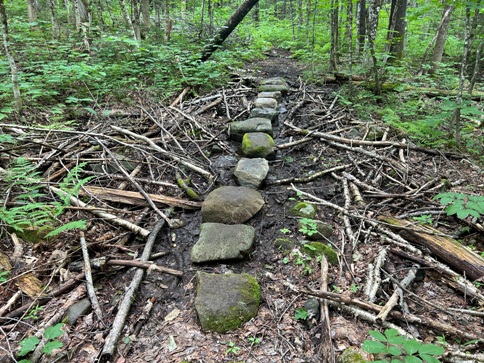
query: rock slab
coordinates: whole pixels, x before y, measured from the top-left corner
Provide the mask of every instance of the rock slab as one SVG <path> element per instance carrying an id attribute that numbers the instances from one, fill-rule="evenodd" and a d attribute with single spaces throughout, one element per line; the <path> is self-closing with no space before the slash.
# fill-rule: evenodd
<path id="1" fill-rule="evenodd" d="M 273 125 L 277 125 L 278 121 L 279 111 L 269 108 L 256 108 L 252 109 L 249 117 L 252 118 L 263 118 L 270 119 L 272 124 Z"/>
<path id="2" fill-rule="evenodd" d="M 240 224 L 234 225 L 230 225 L 218 223 L 203 223 L 200 228 L 200 234 L 199 239 L 191 251 L 191 262 L 196 263 L 235 259 L 239 260 L 247 257 L 254 244 L 255 238 L 255 229 L 251 226 Z"/>
<path id="3" fill-rule="evenodd" d="M 272 123 L 270 119 L 262 118 L 250 118 L 244 121 L 238 121 L 230 123 L 230 135 L 231 139 L 239 142 L 243 139 L 244 134 L 252 132 L 261 132 L 266 133 L 272 135 Z"/>
<path id="4" fill-rule="evenodd" d="M 268 173 L 269 169 L 269 165 L 267 160 L 263 158 L 241 158 L 237 164 L 233 173 L 239 185 L 257 189 L 259 188 L 266 177 Z"/>
<path id="5" fill-rule="evenodd" d="M 223 186 L 216 189 L 210 193 L 202 204 L 201 212 L 203 222 L 208 222 L 228 224 L 240 224 L 246 222 L 251 218 L 261 209 L 265 202 L 261 195 L 258 191 L 242 186 L 237 187 L 231 186 Z"/>
<path id="6" fill-rule="evenodd" d="M 202 329 L 222 333 L 239 328 L 243 323 L 248 321 L 257 315 L 260 302 L 260 287 L 255 278 L 247 274 L 230 274 L 222 275 L 197 272 L 197 292 L 195 300 L 195 307 Z"/>

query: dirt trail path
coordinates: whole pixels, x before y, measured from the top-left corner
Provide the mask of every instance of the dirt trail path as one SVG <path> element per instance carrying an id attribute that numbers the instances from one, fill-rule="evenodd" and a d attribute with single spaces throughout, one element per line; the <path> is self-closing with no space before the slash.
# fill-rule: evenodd
<path id="1" fill-rule="evenodd" d="M 227 88 L 165 108 L 155 104 L 142 104 L 142 109 L 130 109 L 106 120 L 92 120 L 88 127 L 102 121 L 104 126 L 95 133 L 121 137 L 108 127 L 114 125 L 147 135 L 159 146 L 201 167 L 217 177 L 213 182 L 136 141 L 126 137 L 122 146 L 107 136 L 109 147 L 120 153 L 128 153 L 131 161 L 143 163 L 142 173 L 137 176 L 146 192 L 186 200 L 183 191 L 175 185 L 176 172 L 191 178 L 190 184 L 202 197 L 219 185 L 236 185 L 231 174 L 240 153 L 238 144 L 227 139 L 228 112 L 234 118 L 248 116 L 247 110 L 257 94 L 252 80 L 276 76 L 285 77 L 292 89 L 283 102 L 280 126 L 274 131 L 274 140 L 279 147 L 263 189 L 267 205 L 249 222 L 257 231 L 255 251 L 248 261 L 227 264 L 193 265 L 189 259 L 190 249 L 197 240 L 201 221 L 199 209 L 176 208 L 170 218 L 182 222 L 181 228 L 164 228 L 159 235 L 153 252 L 159 254 L 154 263 L 184 272 L 182 277 L 151 271 L 147 274 L 134 301 L 119 345 L 117 362 L 271 362 L 329 362 L 328 347 L 332 347 L 335 358 L 348 347 L 360 348 L 370 329 L 380 330 L 392 324 L 425 342 L 432 343 L 445 338 L 448 352 L 463 350 L 457 343 L 484 337 L 482 283 L 468 284 L 466 293 L 461 292 L 433 261 L 424 266 L 415 259 L 428 255 L 428 251 L 412 245 L 377 222 L 378 217 L 384 215 L 406 218 L 416 224 L 424 219 L 443 233 L 454 235 L 459 232 L 461 241 L 484 251 L 484 235 L 471 226 L 464 231 L 462 222 L 445 216 L 440 205 L 431 198 L 443 188 L 442 179 L 455 184 L 451 190 L 481 194 L 484 177 L 472 163 L 462 158 L 456 159 L 434 151 L 421 152 L 407 139 L 408 149 L 397 147 L 404 136 L 380 123 L 359 121 L 351 111 L 336 102 L 336 86 L 317 87 L 304 85 L 299 78 L 302 68 L 284 51 L 274 51 L 264 60 L 251 65 L 251 77 L 242 77 Z M 258 316 L 233 333 L 218 334 L 201 331 L 194 308 L 196 271 L 217 272 L 247 272 L 257 277 L 262 290 L 262 301 Z M 58 362 L 93 362 L 102 348 L 120 298 L 133 277 L 133 269 L 110 267 L 96 279 L 97 293 L 104 316 L 102 325 L 92 312 L 78 321 L 64 337 L 64 351 L 70 353 Z M 304 252 L 305 238 L 296 219 L 287 212 L 298 201 L 308 201 L 318 206 L 317 219 L 331 225 L 335 232 L 323 243 L 329 243 L 338 254 L 338 263 L 330 264 L 325 288 L 346 301 L 345 307 L 332 302 L 329 309 L 330 344 L 322 345 L 328 329 L 317 317 L 296 320 L 308 299 L 307 289 L 321 290 L 321 261 Z M 92 257 L 130 259 L 133 254 L 141 255 L 144 240 L 131 238 L 120 243 L 127 230 L 88 216 L 92 221 L 86 235 Z M 352 301 L 372 301 L 366 312 L 375 316 L 377 307 L 386 304 L 395 289 L 395 281 L 401 281 L 414 268 L 417 276 L 403 293 L 409 310 L 403 318 L 400 307 L 383 325 L 368 321 L 358 314 Z M 43 246 L 44 250 L 30 250 L 26 253 L 43 260 L 55 250 L 69 252 L 68 268 L 83 260 L 76 246 L 77 235 L 72 231 L 69 242 L 64 237 L 54 244 Z M 143 213 L 141 207 L 116 203 L 105 204 L 93 201 L 134 222 Z M 118 189 L 122 175 L 114 170 L 107 174 L 101 169 L 92 185 Z M 58 298 L 45 305 L 41 321 L 47 320 L 62 304 Z M 274 246 L 275 238 L 288 238 L 294 243 L 293 250 L 285 253 Z M 149 230 L 160 217 L 149 209 L 142 219 L 142 225 Z M 368 284 L 371 269 L 380 260 L 381 279 Z M 10 344 L 34 331 L 16 326 L 17 338 L 10 338 Z M 16 289 L 12 283 L 2 294 L 6 301 Z M 482 343 L 469 346 L 471 354 L 482 351 Z M 98 151 L 85 154 L 85 158 L 100 159 Z M 373 286 L 377 293 L 370 299 L 366 294 Z M 11 242 L 1 241 L 5 250 L 13 248 Z M 60 284 L 58 275 L 53 274 L 53 284 Z M 369 144 L 384 139 L 388 144 Z M 87 141 L 81 148 L 90 148 Z"/>

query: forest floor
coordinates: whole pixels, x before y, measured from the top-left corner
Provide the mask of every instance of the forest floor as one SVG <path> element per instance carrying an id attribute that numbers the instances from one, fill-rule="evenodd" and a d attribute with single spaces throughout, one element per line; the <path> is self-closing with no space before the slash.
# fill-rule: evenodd
<path id="1" fill-rule="evenodd" d="M 484 329 L 484 280 L 473 281 L 455 277 L 466 268 L 448 260 L 439 260 L 444 253 L 411 242 L 412 231 L 432 225 L 438 232 L 426 230 L 427 238 L 449 236 L 477 251 L 484 251 L 482 220 L 462 220 L 447 216 L 434 196 L 443 190 L 481 195 L 484 188 L 484 172 L 464 155 L 420 148 L 404 135 L 372 117 L 373 122 L 360 121 L 351 110 L 337 102 L 338 85 L 309 86 L 300 79 L 302 68 L 287 52 L 274 50 L 263 60 L 247 65 L 247 70 L 234 71 L 234 81 L 225 88 L 166 106 L 139 98 L 137 107 L 120 106 L 109 115 L 92 115 L 78 130 L 71 151 L 58 146 L 73 136 L 62 131 L 31 130 L 42 143 L 26 140 L 23 153 L 45 159 L 44 175 L 49 176 L 80 161 L 99 162 L 102 169 L 85 174 L 97 177 L 86 185 L 122 190 L 138 191 L 123 174 L 110 168 L 109 152 L 128 155 L 131 162 L 142 167 L 135 178 L 147 193 L 171 197 L 180 203 L 167 217 L 182 224 L 179 228 L 165 226 L 157 236 L 153 263 L 183 272 L 182 277 L 149 269 L 133 301 L 112 362 L 331 362 L 350 346 L 360 351 L 369 331 L 393 327 L 426 343 L 444 344 L 447 360 L 467 354 L 482 360 Z M 239 145 L 228 138 L 227 125 L 230 120 L 247 118 L 250 106 L 257 94 L 256 79 L 278 76 L 285 78 L 292 89 L 283 101 L 279 126 L 274 130 L 274 140 L 279 147 L 262 192 L 267 204 L 249 223 L 257 230 L 255 250 L 249 260 L 196 266 L 188 259 L 191 248 L 197 240 L 201 221 L 199 203 L 211 190 L 222 185 L 236 185 L 231 173 L 240 155 Z M 222 334 L 201 331 L 194 307 L 197 271 L 219 273 L 246 272 L 256 277 L 261 287 L 261 303 L 258 316 L 233 332 Z M 94 273 L 96 293 L 103 316 L 102 321 L 92 311 L 71 326 L 64 324 L 63 346 L 52 355 L 37 359 L 44 362 L 98 362 L 122 298 L 135 273 L 135 267 L 110 266 Z M 77 231 L 67 231 L 54 241 L 34 245 L 13 240 L 10 234 L 2 236 L 0 251 L 13 251 L 22 247 L 8 281 L 0 285 L 2 306 L 21 289 L 17 277 L 32 271 L 44 286 L 46 297 L 82 271 L 82 258 Z M 71 292 L 86 293 L 75 284 L 55 297 L 40 302 L 27 296 L 23 289 L 0 320 L 0 343 L 6 363 L 21 341 L 58 321 L 58 314 L 80 298 Z M 318 204 L 317 219 L 332 225 L 335 233 L 327 241 L 339 255 L 339 264 L 330 264 L 327 275 L 318 259 L 305 256 L 298 249 L 286 254 L 274 247 L 274 239 L 285 236 L 300 244 L 304 239 L 295 219 L 286 213 L 298 199 Z M 91 258 L 126 260 L 141 255 L 146 241 L 101 217 L 94 217 L 84 208 L 71 208 L 62 218 L 90 220 L 85 235 Z M 133 201 L 107 200 L 101 195 L 82 198 L 85 202 L 151 230 L 160 216 L 149 207 L 133 205 Z M 299 309 L 318 291 L 332 291 L 328 319 L 296 319 Z M 376 322 L 377 311 L 386 304 L 401 280 L 414 273 L 413 281 L 400 292 L 406 307 L 397 305 L 385 320 Z M 176 183 L 177 173 L 191 178 L 190 185 L 202 198 L 190 203 Z M 217 177 L 212 181 L 166 156 L 180 156 Z M 390 230 L 390 225 L 379 220 L 385 215 L 412 222 L 400 231 Z M 169 153 L 160 153 L 154 146 L 112 127 L 146 135 Z M 60 177 L 49 179 L 54 186 Z M 92 148 L 101 141 L 105 147 Z M 298 129 L 311 130 L 309 136 Z M 402 139 L 409 145 L 401 148 Z"/>

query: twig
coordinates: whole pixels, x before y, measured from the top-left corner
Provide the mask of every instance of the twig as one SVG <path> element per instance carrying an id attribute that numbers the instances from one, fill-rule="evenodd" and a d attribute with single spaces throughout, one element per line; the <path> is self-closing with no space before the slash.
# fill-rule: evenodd
<path id="1" fill-rule="evenodd" d="M 119 306 L 117 314 L 112 325 L 112 328 L 105 340 L 105 344 L 101 353 L 100 362 L 109 362 L 113 356 L 116 346 L 116 344 L 121 334 L 132 302 L 144 275 L 144 269 L 137 269 L 136 271 L 131 283 L 127 289 L 125 294 Z M 166 221 L 162 218 L 154 227 L 149 236 L 142 254 L 140 261 L 144 262 L 148 261 L 157 236 Z"/>
<path id="2" fill-rule="evenodd" d="M 367 282 L 365 286 L 364 292 L 367 298 L 371 302 L 373 302 L 376 296 L 376 294 L 381 284 L 381 277 L 380 270 L 384 263 L 386 258 L 387 252 L 387 248 L 381 248 L 375 261 L 374 265 L 372 264 L 369 265 Z"/>
<path id="3" fill-rule="evenodd" d="M 273 181 L 266 181 L 266 185 L 272 186 L 273 185 L 278 185 L 296 183 L 307 183 L 314 180 L 319 177 L 323 176 L 323 175 L 337 171 L 340 171 L 352 166 L 352 164 L 343 164 L 345 165 L 340 165 L 311 174 L 307 177 L 293 178 L 281 179 Z"/>
<path id="4" fill-rule="evenodd" d="M 129 174 L 126 170 L 117 159 L 110 149 L 105 146 L 100 140 L 96 138 L 96 140 L 104 149 L 111 157 L 114 162 L 118 168 L 130 181 L 138 190 L 143 196 L 153 210 L 157 213 L 167 222 L 170 227 L 172 224 L 171 220 L 155 205 L 153 201 L 150 197 L 144 190 L 139 183 L 136 182 Z"/>
<path id="5" fill-rule="evenodd" d="M 322 330 L 321 355 L 325 361 L 323 362 L 335 363 L 335 356 L 334 347 L 332 343 L 331 334 L 331 324 L 329 316 L 328 303 L 327 299 L 320 299 L 320 310 Z M 320 288 L 322 292 L 327 292 L 328 280 L 328 263 L 326 257 L 322 254 L 321 265 L 321 271 Z"/>
<path id="6" fill-rule="evenodd" d="M 94 289 L 91 269 L 89 255 L 86 241 L 84 236 L 84 232 L 80 231 L 80 242 L 84 263 L 84 270 L 86 282 L 87 292 L 93 308 L 98 318 L 101 323 L 103 320 L 103 315 Z"/>
<path id="7" fill-rule="evenodd" d="M 213 175 L 207 171 L 187 161 L 182 159 L 182 158 L 171 153 L 157 145 L 151 140 L 148 138 L 143 136 L 113 125 L 109 126 L 117 131 L 126 135 L 128 135 L 137 139 L 142 140 L 148 144 L 157 151 L 169 158 L 185 166 L 207 178 L 210 182 L 214 179 Z"/>

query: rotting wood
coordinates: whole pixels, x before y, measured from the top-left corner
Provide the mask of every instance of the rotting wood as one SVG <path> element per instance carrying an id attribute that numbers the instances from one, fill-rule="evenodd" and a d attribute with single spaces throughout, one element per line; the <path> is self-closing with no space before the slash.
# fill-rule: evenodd
<path id="1" fill-rule="evenodd" d="M 139 192 L 127 191 L 123 190 L 119 191 L 116 189 L 92 186 L 83 186 L 84 191 L 80 189 L 79 195 L 85 196 L 91 194 L 97 198 L 114 202 L 133 205 L 147 205 L 147 202 Z M 153 203 L 186 209 L 197 209 L 201 207 L 201 203 L 194 201 L 166 196 L 148 193 L 149 197 L 155 202 Z"/>
<path id="2" fill-rule="evenodd" d="M 320 347 L 320 354 L 323 358 L 323 362 L 330 363 L 335 363 L 336 361 L 334 346 L 332 341 L 331 332 L 331 322 L 329 314 L 328 303 L 326 299 L 320 298 L 320 310 L 322 333 L 322 339 Z M 321 269 L 320 288 L 322 292 L 327 292 L 328 280 L 328 269 L 329 269 L 327 260 L 325 256 L 321 254 L 321 264 L 320 262 Z"/>
<path id="3" fill-rule="evenodd" d="M 441 236 L 441 232 L 430 227 L 419 225 L 414 222 L 410 222 L 392 217 L 388 216 L 381 216 L 378 220 L 388 223 L 392 229 L 396 230 L 404 238 L 414 243 L 427 248 L 436 256 L 457 271 L 465 274 L 465 276 L 471 280 L 476 280 L 484 277 L 484 259 L 466 248 L 457 241 L 449 237 Z"/>
<path id="4" fill-rule="evenodd" d="M 87 243 L 85 239 L 84 232 L 80 231 L 80 242 L 82 254 L 84 262 L 84 270 L 86 281 L 86 286 L 88 295 L 91 302 L 92 307 L 100 322 L 103 322 L 103 316 L 102 311 L 99 304 L 99 301 L 95 292 L 94 287 L 92 275 L 88 249 L 87 247 Z"/>

